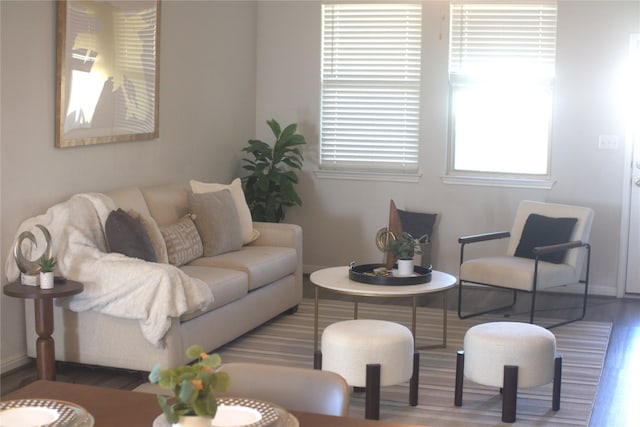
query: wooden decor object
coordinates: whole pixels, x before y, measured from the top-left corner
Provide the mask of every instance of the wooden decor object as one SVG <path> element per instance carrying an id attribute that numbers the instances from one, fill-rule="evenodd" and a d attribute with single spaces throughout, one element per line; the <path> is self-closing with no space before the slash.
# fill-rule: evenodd
<path id="1" fill-rule="evenodd" d="M 388 231 L 398 238 L 402 235 L 402 224 L 394 202 L 392 199 L 390 203 Z M 387 269 L 392 269 L 395 262 L 395 258 L 389 251 L 386 254 L 386 265 L 385 265 Z M 392 238 L 389 235 L 388 238 Z"/>

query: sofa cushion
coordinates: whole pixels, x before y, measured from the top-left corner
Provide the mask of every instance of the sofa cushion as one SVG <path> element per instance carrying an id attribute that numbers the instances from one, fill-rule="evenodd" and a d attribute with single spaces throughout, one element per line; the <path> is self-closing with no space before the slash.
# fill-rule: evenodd
<path id="1" fill-rule="evenodd" d="M 191 188 L 194 193 L 201 193 L 214 192 L 226 189 L 230 190 L 232 196 L 238 213 L 242 232 L 242 238 L 243 244 L 247 244 L 255 240 L 259 237 L 259 232 L 253 228 L 253 224 L 251 214 L 245 198 L 240 179 L 236 177 L 230 185 L 214 183 L 205 183 L 194 180 L 190 181 Z"/>
<path id="2" fill-rule="evenodd" d="M 105 223 L 105 235 L 109 251 L 123 254 L 127 256 L 141 259 L 152 262 L 156 262 L 157 258 L 151 241 L 144 227 L 140 221 L 134 218 L 122 209 L 118 208 L 109 214 Z"/>
<path id="3" fill-rule="evenodd" d="M 203 246 L 200 236 L 192 219 L 188 216 L 185 216 L 177 222 L 166 226 L 160 227 L 161 232 L 165 241 L 169 263 L 173 265 L 180 266 L 200 257 L 203 255 Z"/>
<path id="4" fill-rule="evenodd" d="M 214 257 L 202 257 L 191 262 L 190 265 L 218 267 L 219 268 L 230 268 L 248 273 L 249 286 L 249 290 L 256 289 L 275 281 L 295 272 L 297 265 L 297 252 L 294 248 L 267 246 L 243 246 L 240 250 L 218 255 Z"/>
<path id="5" fill-rule="evenodd" d="M 168 256 L 165 242 L 161 232 L 157 224 L 154 219 L 147 215 L 142 214 L 134 209 L 130 209 L 126 211 L 130 216 L 140 222 L 148 235 L 157 258 L 157 262 L 162 263 L 168 263 Z"/>
<path id="6" fill-rule="evenodd" d="M 171 184 L 147 187 L 140 188 L 150 214 L 159 226 L 164 226 L 173 224 L 189 213 L 189 205 L 188 196 L 191 192 L 188 182 L 183 184 Z"/>
<path id="7" fill-rule="evenodd" d="M 207 312 L 235 301 L 245 296 L 248 292 L 248 277 L 246 273 L 241 271 L 229 269 L 225 269 L 210 267 L 186 265 L 180 267 L 188 276 L 202 280 L 208 285 L 212 292 L 214 297 L 214 301 L 202 309 L 195 312 L 187 313 L 181 316 L 181 321 L 186 321 L 199 316 Z"/>
<path id="8" fill-rule="evenodd" d="M 242 247 L 242 235 L 237 210 L 229 190 L 222 190 L 217 192 L 201 193 L 197 194 L 191 193 L 189 197 L 190 201 L 191 211 L 194 216 L 194 221 L 202 240 L 204 250 L 203 252 L 204 256 L 213 256 L 231 251 L 237 250 Z"/>
<path id="9" fill-rule="evenodd" d="M 136 187 L 128 187 L 107 192 L 106 195 L 112 199 L 117 207 L 124 209 L 124 210 L 133 209 L 145 215 L 150 215 L 150 213 L 147 204 L 140 188 Z"/>

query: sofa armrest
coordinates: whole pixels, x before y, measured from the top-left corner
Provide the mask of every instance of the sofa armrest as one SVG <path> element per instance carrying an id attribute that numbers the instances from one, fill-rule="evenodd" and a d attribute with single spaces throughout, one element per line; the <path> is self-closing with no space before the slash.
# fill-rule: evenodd
<path id="1" fill-rule="evenodd" d="M 269 246 L 290 247 L 302 251 L 302 230 L 300 226 L 295 224 L 281 223 L 253 222 L 254 228 L 260 232 L 260 237 L 255 241 L 251 243 L 251 245 L 260 246 Z"/>

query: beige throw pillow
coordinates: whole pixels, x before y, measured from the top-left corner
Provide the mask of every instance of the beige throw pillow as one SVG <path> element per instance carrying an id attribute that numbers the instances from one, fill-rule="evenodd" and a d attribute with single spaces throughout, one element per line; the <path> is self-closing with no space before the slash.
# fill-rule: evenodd
<path id="1" fill-rule="evenodd" d="M 165 241 L 169 263 L 176 266 L 180 266 L 203 256 L 203 248 L 202 241 L 193 221 L 189 216 L 185 216 L 176 223 L 167 226 L 159 227 Z"/>
<path id="2" fill-rule="evenodd" d="M 217 192 L 210 192 L 197 194 L 191 193 L 189 197 L 190 201 L 191 212 L 194 216 L 195 223 L 203 243 L 204 256 L 212 256 L 240 249 L 243 243 L 239 218 L 230 190 L 222 190 Z"/>
<path id="3" fill-rule="evenodd" d="M 242 243 L 247 244 L 257 239 L 260 235 L 258 231 L 253 229 L 253 224 L 251 214 L 244 195 L 240 178 L 235 178 L 230 185 L 214 183 L 205 183 L 194 180 L 190 181 L 191 188 L 194 194 L 204 193 L 220 191 L 226 189 L 230 190 L 234 203 L 238 213 L 242 236 Z"/>

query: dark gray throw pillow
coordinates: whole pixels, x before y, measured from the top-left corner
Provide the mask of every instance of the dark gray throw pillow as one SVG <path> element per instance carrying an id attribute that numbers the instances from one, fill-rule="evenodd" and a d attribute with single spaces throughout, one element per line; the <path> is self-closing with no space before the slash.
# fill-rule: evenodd
<path id="1" fill-rule="evenodd" d="M 109 251 L 123 254 L 127 256 L 141 259 L 151 262 L 157 262 L 157 257 L 150 239 L 142 223 L 132 217 L 125 211 L 118 209 L 111 212 L 108 217 L 105 224 L 105 234 Z"/>
<path id="2" fill-rule="evenodd" d="M 535 257 L 532 251 L 535 247 L 559 244 L 569 242 L 575 225 L 577 222 L 577 218 L 554 218 L 536 214 L 530 214 L 525 223 L 518 247 L 516 249 L 515 256 L 534 259 Z M 540 260 L 558 264 L 563 263 L 566 252 L 566 250 L 543 255 L 539 257 Z"/>

